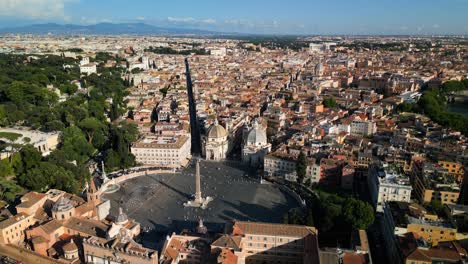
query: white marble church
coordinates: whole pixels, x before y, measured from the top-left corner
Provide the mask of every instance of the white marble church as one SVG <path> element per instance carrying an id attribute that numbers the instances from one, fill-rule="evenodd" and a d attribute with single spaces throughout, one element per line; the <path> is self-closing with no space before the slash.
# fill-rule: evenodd
<path id="1" fill-rule="evenodd" d="M 271 151 L 271 144 L 267 142 L 266 128 L 260 125 L 256 119 L 253 124 L 253 128 L 249 130 L 245 139 L 244 144 L 242 150 L 242 158 L 243 162 L 248 164 L 251 166 L 256 167 L 262 164 L 265 156 Z"/>
<path id="2" fill-rule="evenodd" d="M 227 155 L 229 151 L 229 139 L 227 130 L 219 124 L 217 119 L 215 119 L 214 124 L 210 127 L 206 136 L 204 139 L 204 153 L 207 160 L 217 160 L 215 161 L 226 159 Z"/>

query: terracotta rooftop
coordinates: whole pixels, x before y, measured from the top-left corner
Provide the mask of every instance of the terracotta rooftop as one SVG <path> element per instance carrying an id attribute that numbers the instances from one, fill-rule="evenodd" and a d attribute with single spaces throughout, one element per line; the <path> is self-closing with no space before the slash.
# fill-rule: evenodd
<path id="1" fill-rule="evenodd" d="M 6 219 L 0 222 L 0 229 L 3 229 L 8 227 L 12 225 L 17 223 L 20 220 L 26 217 L 28 217 L 28 215 L 24 213 L 18 213 L 18 214 L 12 217 Z"/>
<path id="2" fill-rule="evenodd" d="M 211 244 L 213 245 L 211 246 L 229 248 L 235 250 L 239 250 L 242 237 L 240 236 L 233 236 L 225 234 L 224 234 Z"/>
<path id="3" fill-rule="evenodd" d="M 48 194 L 33 192 L 28 192 L 21 197 L 21 203 L 15 207 L 27 208 L 31 207 L 33 205 L 38 202 Z"/>
<path id="4" fill-rule="evenodd" d="M 236 221 L 234 224 L 232 233 L 242 235 L 248 234 L 261 235 L 279 236 L 298 237 L 305 237 L 310 234 L 315 235 L 317 234 L 317 230 L 313 227 L 294 225 L 278 224 L 251 222 Z"/>

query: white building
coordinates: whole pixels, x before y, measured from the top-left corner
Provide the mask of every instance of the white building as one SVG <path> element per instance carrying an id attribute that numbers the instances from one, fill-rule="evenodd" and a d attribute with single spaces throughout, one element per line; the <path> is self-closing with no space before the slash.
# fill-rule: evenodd
<path id="1" fill-rule="evenodd" d="M 45 156 L 49 155 L 51 151 L 55 150 L 59 142 L 59 132 L 51 132 L 47 133 L 26 128 L 0 128 L 0 141 L 3 141 L 20 145 L 26 144 L 30 144 L 32 145 Z M 0 158 L 3 159 L 8 157 L 16 151 L 16 150 L 10 147 L 8 147 L 0 153 Z"/>
<path id="2" fill-rule="evenodd" d="M 97 73 L 97 68 L 95 63 L 90 63 L 88 64 L 80 65 L 80 74 L 84 74 L 89 75 L 93 73 Z"/>
<path id="3" fill-rule="evenodd" d="M 264 175 L 268 177 L 273 177 L 282 178 L 290 180 L 294 180 L 297 176 L 296 171 L 296 161 L 290 158 L 284 157 L 279 157 L 275 155 L 268 155 L 264 157 Z"/>
<path id="4" fill-rule="evenodd" d="M 229 151 L 229 143 L 228 134 L 225 128 L 218 123 L 216 118 L 214 123 L 209 129 L 207 135 L 204 140 L 204 148 L 205 156 L 207 160 L 221 160 L 226 159 L 227 155 Z"/>
<path id="5" fill-rule="evenodd" d="M 372 204 L 376 207 L 377 211 L 382 212 L 384 203 L 390 201 L 410 202 L 412 188 L 408 177 L 403 175 L 393 169 L 386 163 L 384 164 L 373 164 L 369 166 L 368 183 Z"/>
<path id="6" fill-rule="evenodd" d="M 290 156 L 281 156 L 270 154 L 264 157 L 264 176 L 269 177 L 281 178 L 290 181 L 296 181 L 297 179 L 296 166 L 297 160 Z M 306 175 L 304 181 L 306 181 L 310 179 L 311 183 L 318 183 L 320 180 L 320 166 L 316 163 L 314 159 L 307 159 Z"/>
<path id="7" fill-rule="evenodd" d="M 353 135 L 370 136 L 376 133 L 377 129 L 376 122 L 372 121 L 368 121 L 354 120 L 350 125 L 350 133 Z"/>
<path id="8" fill-rule="evenodd" d="M 314 52 L 318 52 L 322 51 L 323 46 L 322 44 L 310 43 L 309 46 L 309 52 L 314 53 Z"/>
<path id="9" fill-rule="evenodd" d="M 210 55 L 216 56 L 218 57 L 222 57 L 226 55 L 227 53 L 227 49 L 224 47 L 222 47 L 220 48 L 211 49 L 210 51 Z"/>
<path id="10" fill-rule="evenodd" d="M 189 137 L 181 135 L 183 136 L 148 136 L 132 145 L 131 152 L 136 156 L 136 161 L 148 165 L 176 168 L 186 165 L 190 156 L 190 151 L 191 143 Z"/>
<path id="11" fill-rule="evenodd" d="M 244 163 L 247 163 L 254 167 L 263 164 L 264 158 L 268 153 L 271 149 L 271 144 L 267 143 L 266 129 L 259 126 L 257 120 L 255 120 L 252 129 L 248 132 L 246 140 L 244 145 L 242 149 L 242 159 Z"/>
<path id="12" fill-rule="evenodd" d="M 95 63 L 91 63 L 89 57 L 85 57 L 80 60 L 80 74 L 84 74 L 89 75 L 93 73 L 97 73 L 97 68 Z"/>
<path id="13" fill-rule="evenodd" d="M 89 57 L 85 57 L 81 59 L 80 62 L 80 66 L 83 65 L 89 64 L 90 62 Z"/>

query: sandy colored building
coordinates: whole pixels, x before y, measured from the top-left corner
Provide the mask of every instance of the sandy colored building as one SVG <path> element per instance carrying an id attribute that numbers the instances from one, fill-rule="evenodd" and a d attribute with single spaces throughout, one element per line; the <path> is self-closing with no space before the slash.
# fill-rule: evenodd
<path id="1" fill-rule="evenodd" d="M 278 224 L 251 222 L 246 222 L 238 221 L 233 223 L 230 234 L 232 236 L 241 236 L 239 250 L 235 252 L 239 264 L 250 263 L 301 263 L 308 264 L 319 263 L 319 255 L 317 236 L 317 231 L 314 227 Z"/>
<path id="2" fill-rule="evenodd" d="M 19 244 L 23 242 L 25 238 L 25 230 L 29 227 L 34 224 L 35 221 L 32 215 L 28 215 L 24 213 L 19 213 L 13 217 L 12 217 L 0 222 L 0 243 L 5 244 Z"/>
<path id="3" fill-rule="evenodd" d="M 422 162 L 418 163 L 414 162 L 412 171 L 414 180 L 413 185 L 416 198 L 422 203 L 430 203 L 433 201 L 438 201 L 443 204 L 456 204 L 458 201 L 461 189 L 454 176 L 449 174 L 445 168 L 441 168 L 429 162 Z"/>
<path id="4" fill-rule="evenodd" d="M 93 236 L 83 240 L 83 247 L 86 263 L 98 264 L 119 263 L 146 264 L 158 264 L 158 255 L 157 251 L 147 249 L 131 240 L 120 239 L 110 240 Z"/>
<path id="5" fill-rule="evenodd" d="M 456 179 L 457 183 L 462 183 L 463 181 L 465 170 L 462 164 L 456 162 L 444 161 L 439 161 L 438 164 L 444 168 L 447 169 L 448 173 L 454 177 Z"/>

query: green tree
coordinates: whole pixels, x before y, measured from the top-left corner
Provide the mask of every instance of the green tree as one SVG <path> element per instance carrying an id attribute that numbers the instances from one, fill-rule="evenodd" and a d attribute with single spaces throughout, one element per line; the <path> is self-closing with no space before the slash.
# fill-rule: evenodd
<path id="1" fill-rule="evenodd" d="M 310 209 L 307 213 L 305 224 L 305 225 L 310 226 L 314 226 L 314 221 L 313 214 L 311 210 Z"/>
<path id="2" fill-rule="evenodd" d="M 352 226 L 353 229 L 367 229 L 368 226 L 373 223 L 374 219 L 374 211 L 371 205 L 367 203 L 353 198 L 348 198 L 345 202 L 343 206 L 343 216 L 345 221 Z"/>
<path id="3" fill-rule="evenodd" d="M 335 225 L 336 222 L 337 224 L 337 220 L 341 215 L 341 206 L 333 203 L 327 202 L 323 202 L 319 220 L 320 226 L 320 230 L 324 231 L 328 231 L 332 229 Z"/>
<path id="4" fill-rule="evenodd" d="M 10 203 L 14 201 L 16 196 L 17 195 L 23 191 L 23 189 L 14 182 L 12 181 L 8 181 L 4 179 L 0 179 L 0 200 L 5 200 L 5 201 Z"/>
<path id="5" fill-rule="evenodd" d="M 440 202 L 442 201 L 436 200 L 432 200 L 430 204 L 430 208 L 437 214 L 439 215 L 443 212 L 443 208 L 444 208 L 442 203 Z"/>
<path id="6" fill-rule="evenodd" d="M 76 161 L 79 163 L 84 163 L 94 154 L 95 150 L 91 144 L 87 141 L 85 136 L 83 132 L 76 126 L 72 126 L 65 129 L 64 130 L 61 137 L 62 139 L 62 144 L 61 149 L 64 154 L 66 159 L 70 161 Z"/>
<path id="7" fill-rule="evenodd" d="M 307 163 L 306 157 L 304 153 L 304 152 L 301 151 L 298 157 L 298 159 L 296 163 L 296 167 L 297 181 L 299 183 L 303 183 L 306 175 Z"/>
<path id="8" fill-rule="evenodd" d="M 42 159 L 42 156 L 40 152 L 35 148 L 31 145 L 24 145 L 19 152 L 20 160 L 21 162 L 17 163 L 13 165 L 16 173 L 21 174 L 29 170 L 38 166 Z"/>
<path id="9" fill-rule="evenodd" d="M 79 87 L 75 84 L 71 84 L 72 83 L 68 84 L 64 84 L 60 86 L 59 87 L 58 89 L 63 93 L 65 93 L 71 95 L 75 94 L 77 92 L 78 88 Z"/>
<path id="10" fill-rule="evenodd" d="M 324 99 L 323 104 L 325 107 L 330 108 L 336 108 L 338 106 L 336 101 L 333 97 L 329 97 L 329 98 Z"/>
<path id="11" fill-rule="evenodd" d="M 14 170 L 9 160 L 10 159 L 2 159 L 4 160 L 0 160 L 0 178 L 4 178 L 9 176 L 14 175 Z"/>
<path id="12" fill-rule="evenodd" d="M 78 189 L 78 185 L 71 172 L 64 169 L 64 168 L 48 162 L 41 162 L 38 166 L 30 170 L 19 176 L 19 183 L 23 186 L 29 189 L 36 191 L 42 192 L 47 190 L 51 188 L 55 188 L 63 190 L 72 193 L 76 193 Z"/>
<path id="13" fill-rule="evenodd" d="M 94 135 L 98 132 L 101 131 L 101 132 L 106 128 L 104 124 L 102 123 L 97 119 L 93 117 L 83 119 L 78 125 L 86 134 L 86 136 L 88 140 L 88 143 L 92 143 Z"/>

